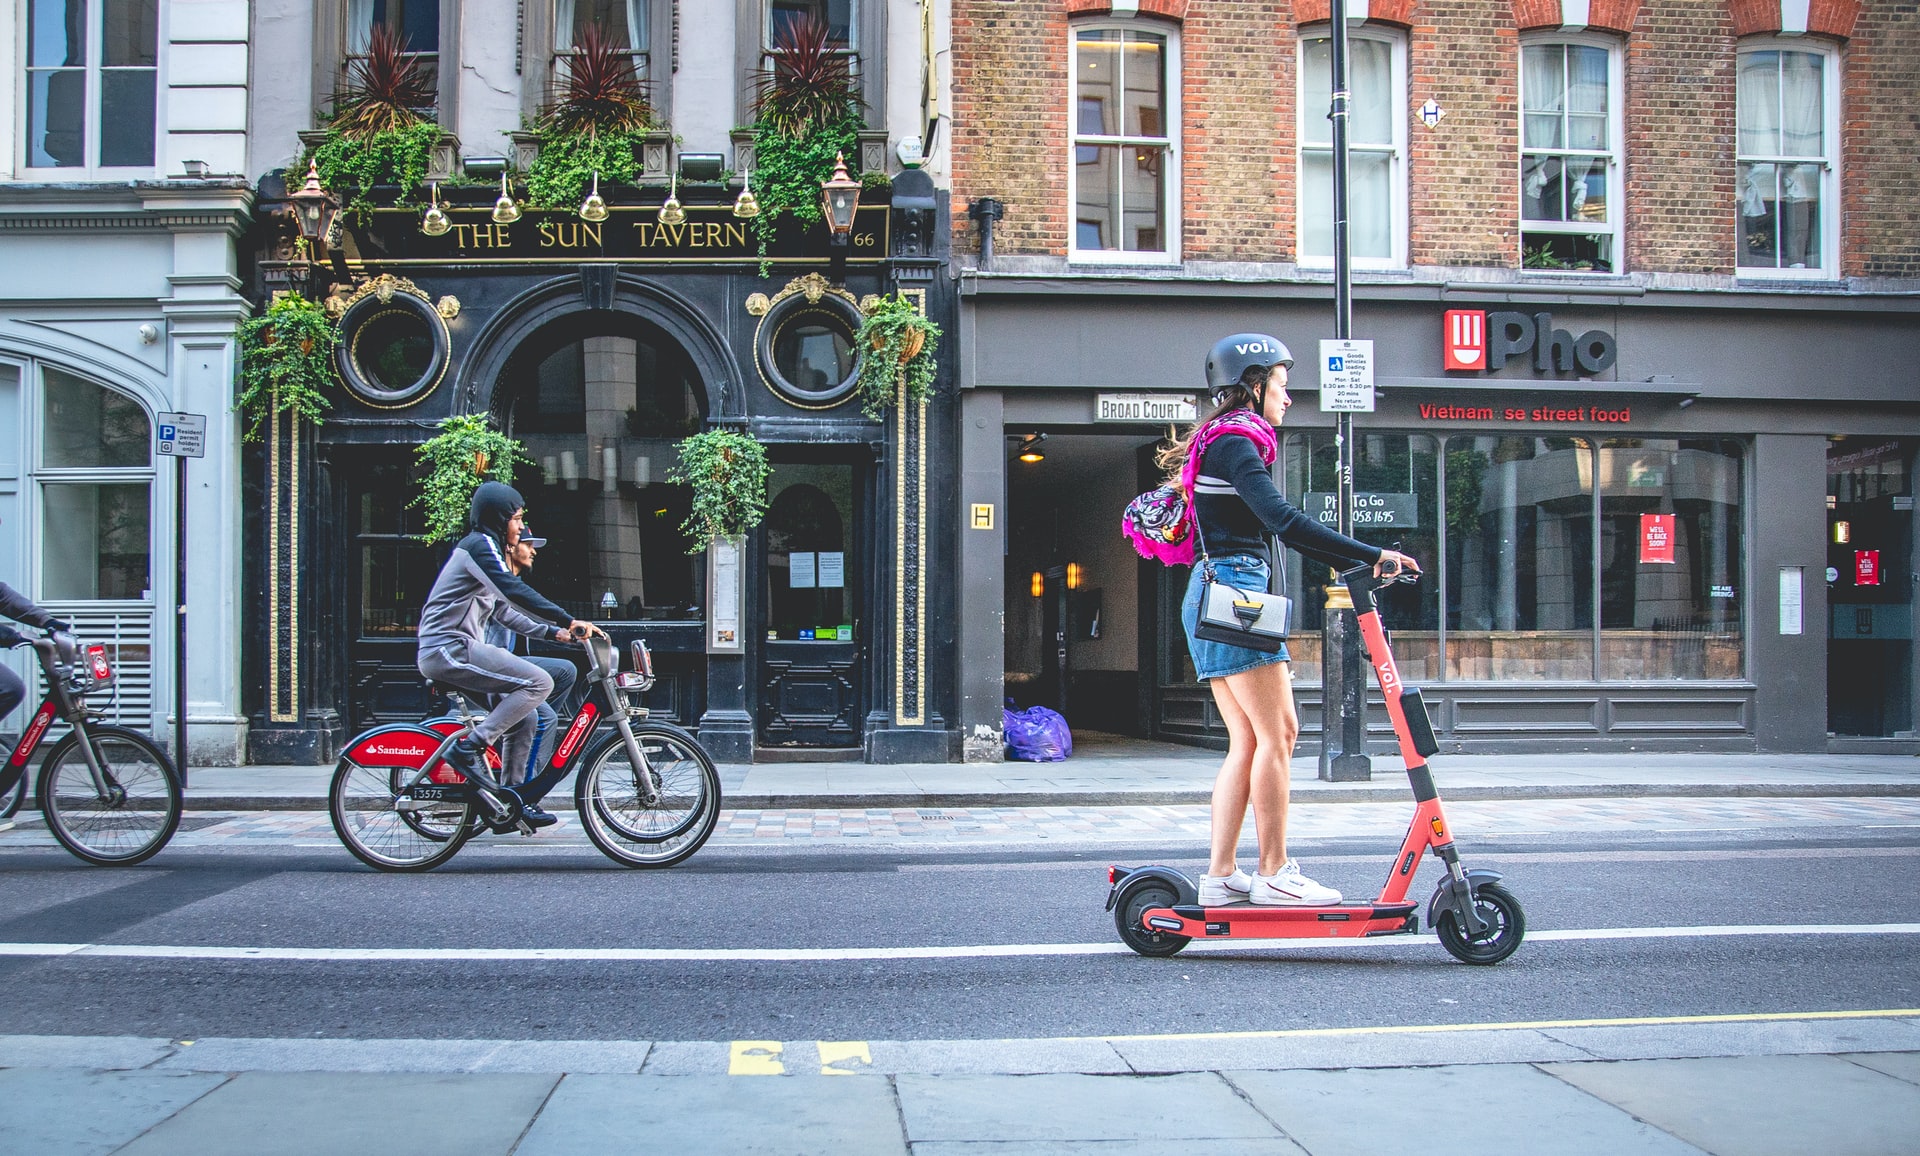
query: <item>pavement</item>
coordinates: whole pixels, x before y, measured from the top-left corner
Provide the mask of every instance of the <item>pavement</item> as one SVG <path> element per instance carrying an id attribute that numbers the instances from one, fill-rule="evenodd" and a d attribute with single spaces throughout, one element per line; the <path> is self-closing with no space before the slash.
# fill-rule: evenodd
<path id="1" fill-rule="evenodd" d="M 269 1041 L 0 1036 L 0 1134 L 10 1151 L 40 1154 L 313 1154 L 359 1151 L 537 1156 L 615 1152 L 854 1154 L 1160 1153 L 1177 1144 L 1182 1152 L 1318 1156 L 1652 1153 L 1728 1156 L 1908 1154 L 1920 1130 L 1920 1011 L 1705 1018 L 1670 1024 L 1564 1023 L 1306 1031 L 1048 1041 L 631 1043 L 616 1041 Z M 1078 1070 L 1055 1070 L 1048 1058 L 1074 1054 Z"/>
<path id="2" fill-rule="evenodd" d="M 1207 803 L 1220 758 L 1219 752 L 1145 740 L 1077 734 L 1075 754 L 1061 763 L 941 763 L 929 764 L 797 763 L 724 764 L 720 767 L 725 803 L 732 808 L 769 809 L 912 807 L 1162 806 Z M 1430 766 L 1449 803 L 1477 800 L 1678 797 L 1791 797 L 1920 796 L 1920 755 L 1873 755 L 1625 752 L 1435 756 Z M 191 767 L 186 801 L 189 810 L 323 810 L 333 766 Z M 1374 802 L 1406 799 L 1408 786 L 1396 755 L 1375 754 L 1370 782 L 1320 782 L 1311 756 L 1294 761 L 1291 798 L 1299 802 Z M 565 788 L 549 797 L 559 808 L 572 806 Z"/>

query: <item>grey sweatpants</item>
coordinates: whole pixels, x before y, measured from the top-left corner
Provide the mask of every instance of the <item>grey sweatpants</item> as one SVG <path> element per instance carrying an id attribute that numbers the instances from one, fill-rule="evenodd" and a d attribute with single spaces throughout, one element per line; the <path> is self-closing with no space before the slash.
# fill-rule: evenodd
<path id="1" fill-rule="evenodd" d="M 475 730 L 476 738 L 490 745 L 502 743 L 499 753 L 508 776 L 527 765 L 535 735 L 534 713 L 554 689 L 551 675 L 540 667 L 501 648 L 481 643 L 453 643 L 419 651 L 416 665 L 425 678 L 476 695 L 493 697 L 496 704 Z"/>

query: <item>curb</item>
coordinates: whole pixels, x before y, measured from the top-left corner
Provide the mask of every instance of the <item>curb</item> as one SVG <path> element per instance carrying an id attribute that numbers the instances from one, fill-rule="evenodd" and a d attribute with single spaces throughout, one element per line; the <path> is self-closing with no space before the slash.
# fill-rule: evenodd
<path id="1" fill-rule="evenodd" d="M 1211 789 L 1182 788 L 1152 790 L 880 793 L 723 793 L 723 806 L 730 809 L 781 810 L 916 808 L 1167 806 L 1205 805 L 1211 801 Z M 1661 797 L 1684 798 L 1785 798 L 1920 797 L 1920 782 L 1852 783 L 1825 784 L 1591 784 L 1458 787 L 1442 791 L 1443 799 L 1454 801 L 1544 800 Z M 327 798 L 317 795 L 187 795 L 186 811 L 326 811 Z M 1297 805 L 1404 801 L 1408 796 L 1403 784 L 1382 784 L 1378 786 L 1336 786 L 1295 790 L 1290 802 Z M 549 795 L 550 810 L 573 810 L 570 790 Z"/>

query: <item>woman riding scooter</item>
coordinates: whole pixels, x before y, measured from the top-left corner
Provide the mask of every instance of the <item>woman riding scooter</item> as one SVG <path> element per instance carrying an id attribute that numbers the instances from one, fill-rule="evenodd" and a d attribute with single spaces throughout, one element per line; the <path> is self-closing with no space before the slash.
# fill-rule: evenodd
<path id="1" fill-rule="evenodd" d="M 1207 680 L 1230 737 L 1212 796 L 1211 863 L 1198 888 L 1199 904 L 1324 905 L 1341 903 L 1341 893 L 1306 877 L 1287 851 L 1286 832 L 1291 758 L 1299 727 L 1286 648 L 1271 653 L 1196 637 L 1204 575 L 1209 565 L 1217 581 L 1240 588 L 1266 591 L 1271 573 L 1266 533 L 1310 558 L 1344 569 L 1357 563 L 1375 566 L 1376 576 L 1419 571 L 1415 559 L 1329 530 L 1285 500 L 1269 475 L 1275 447 L 1274 427 L 1280 425 L 1292 401 L 1286 389 L 1292 356 L 1282 341 L 1263 334 L 1238 334 L 1221 339 L 1208 355 L 1205 370 L 1213 411 L 1157 456 L 1160 466 L 1178 475 L 1191 453 L 1200 454 L 1191 503 L 1204 551 L 1193 569 L 1181 614 L 1198 678 Z M 1237 846 L 1250 800 L 1255 814 L 1259 853 L 1257 872 L 1250 876 L 1236 866 Z"/>

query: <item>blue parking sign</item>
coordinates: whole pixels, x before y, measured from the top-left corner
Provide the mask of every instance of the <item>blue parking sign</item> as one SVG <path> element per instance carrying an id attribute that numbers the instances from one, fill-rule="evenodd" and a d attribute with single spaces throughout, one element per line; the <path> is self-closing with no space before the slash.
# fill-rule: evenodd
<path id="1" fill-rule="evenodd" d="M 158 440 L 165 442 L 171 442 L 176 440 L 176 427 L 172 425 L 159 425 Z"/>

